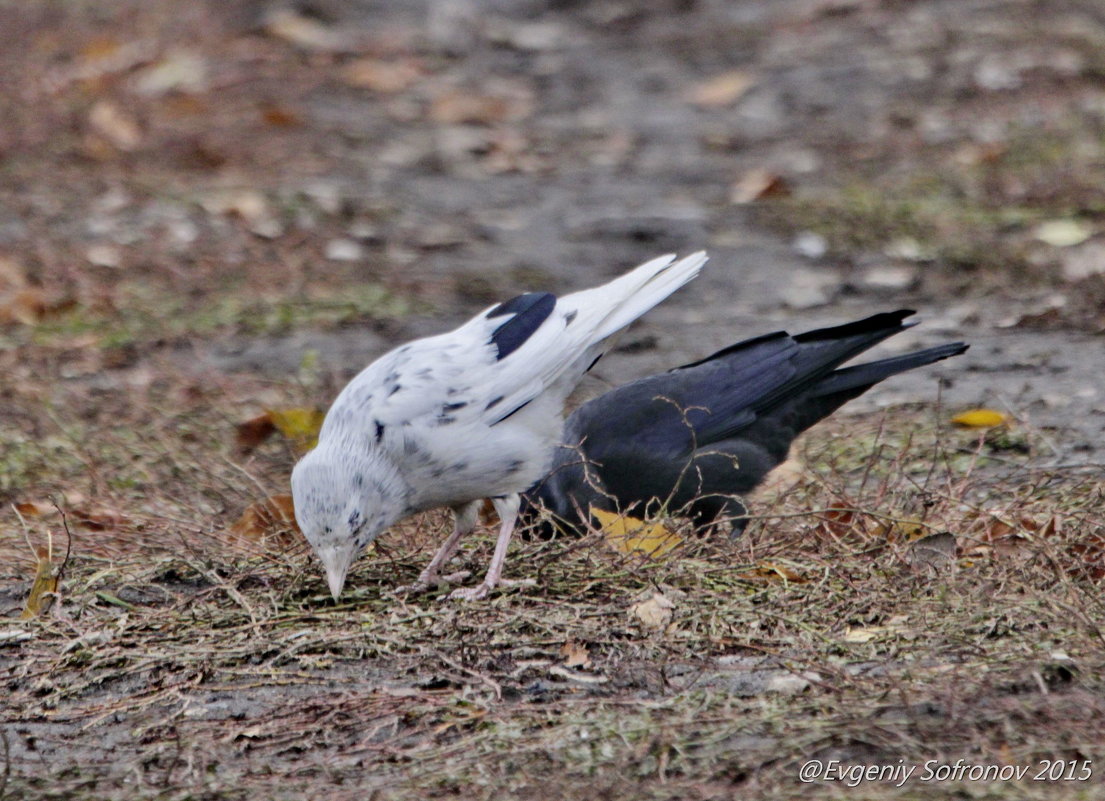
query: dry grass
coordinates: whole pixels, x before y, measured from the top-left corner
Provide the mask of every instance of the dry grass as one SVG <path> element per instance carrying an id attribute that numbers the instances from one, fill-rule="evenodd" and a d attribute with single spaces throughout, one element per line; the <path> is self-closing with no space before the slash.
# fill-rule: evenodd
<path id="1" fill-rule="evenodd" d="M 567 798 L 720 798 L 798 793 L 797 770 L 807 758 L 840 759 L 845 765 L 951 763 L 1036 765 L 1040 759 L 1094 760 L 1101 754 L 1105 649 L 1100 628 L 1101 480 L 1096 473 L 1032 467 L 1038 461 L 933 422 L 932 415 L 901 408 L 872 423 L 845 419 L 819 428 L 799 450 L 808 470 L 780 497 L 759 499 L 748 534 L 735 544 L 692 538 L 670 559 L 643 563 L 611 553 L 599 539 L 517 543 L 507 573 L 539 581 L 474 605 L 394 596 L 389 589 L 413 578 L 448 521 L 433 514 L 395 530 L 356 567 L 341 605 L 330 602 L 316 566 L 302 545 L 231 545 L 221 533 L 250 500 L 283 489 L 293 456 L 277 441 L 245 459 L 233 453 L 233 423 L 252 415 L 257 394 L 282 403 L 299 403 L 310 389 L 226 377 L 219 383 L 165 370 L 145 392 L 79 393 L 85 403 L 17 407 L 34 438 L 4 437 L 5 460 L 21 454 L 7 500 L 69 493 L 72 548 L 57 603 L 48 616 L 3 627 L 27 638 L 0 645 L 5 684 L 2 798 L 309 798 L 325 785 L 332 798 L 562 797 Z M 8 567 L 2 601 L 17 615 L 34 570 L 25 539 L 65 541 L 58 517 L 27 518 L 27 531 L 6 511 L 0 541 Z M 1090 797 L 1085 782 L 955 784 L 963 797 Z M 913 781 L 904 785 L 823 783 L 816 790 L 851 797 L 945 797 L 951 785 Z M 917 560 L 912 537 L 940 530 L 954 533 L 960 550 L 951 562 Z M 651 630 L 630 609 L 656 591 L 673 601 L 671 625 Z M 461 558 L 481 570 L 492 548 L 485 534 Z M 568 645 L 591 663 L 566 665 Z M 101 520 L 86 512 L 94 506 L 115 515 Z"/>

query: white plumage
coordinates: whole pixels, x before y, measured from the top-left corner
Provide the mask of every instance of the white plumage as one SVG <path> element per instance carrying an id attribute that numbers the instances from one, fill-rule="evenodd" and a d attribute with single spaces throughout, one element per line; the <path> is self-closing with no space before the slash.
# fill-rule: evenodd
<path id="1" fill-rule="evenodd" d="M 546 293 L 532 293 L 489 308 L 452 332 L 407 343 L 381 357 L 356 376 L 337 397 L 323 422 L 318 446 L 294 467 L 292 485 L 297 521 L 326 568 L 331 591 L 337 599 L 353 558 L 386 527 L 414 512 L 449 505 L 457 513 L 454 531 L 419 579 L 420 586 L 437 581 L 439 568 L 453 555 L 462 535 L 474 527 L 479 501 L 491 497 L 502 520 L 498 544 L 485 581 L 476 588 L 454 592 L 455 597 L 480 598 L 501 580 L 501 569 L 518 510 L 518 495 L 547 473 L 562 429 L 564 400 L 600 355 L 611 337 L 697 275 L 707 258 L 702 252 L 676 262 L 674 255 L 657 258 L 606 284 L 557 299 Z"/>

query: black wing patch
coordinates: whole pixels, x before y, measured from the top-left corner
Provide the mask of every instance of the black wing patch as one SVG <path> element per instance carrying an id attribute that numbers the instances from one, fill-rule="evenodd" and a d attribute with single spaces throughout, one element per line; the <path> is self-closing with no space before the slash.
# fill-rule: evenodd
<path id="1" fill-rule="evenodd" d="M 495 330 L 491 337 L 491 342 L 497 347 L 497 359 L 501 360 L 520 347 L 539 328 L 552 312 L 556 304 L 556 297 L 550 293 L 527 293 L 500 304 L 486 314 L 488 319 L 509 314 L 515 315 Z"/>

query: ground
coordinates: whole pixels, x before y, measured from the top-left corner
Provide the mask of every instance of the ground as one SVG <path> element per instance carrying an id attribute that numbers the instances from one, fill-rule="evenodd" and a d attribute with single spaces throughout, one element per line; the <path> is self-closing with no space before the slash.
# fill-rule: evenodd
<path id="1" fill-rule="evenodd" d="M 0 704 L 0 798 L 720 798 L 818 794 L 854 798 L 1088 798 L 1100 795 L 1105 718 L 1101 600 L 1105 369 L 1105 18 L 1097 1 L 670 0 L 650 4 L 561 0 L 264 3 L 154 2 L 5 4 L 0 32 L 4 124 L 0 132 L 0 606 L 0 671 L 8 693 Z M 506 575 L 539 580 L 472 605 L 398 596 L 449 526 L 434 514 L 397 527 L 355 567 L 341 604 L 334 604 L 306 547 L 287 531 L 242 543 L 232 526 L 254 501 L 286 492 L 295 441 L 240 442 L 239 425 L 268 409 L 324 408 L 347 378 L 392 343 L 444 329 L 516 291 L 588 287 L 658 253 L 705 248 L 712 256 L 704 275 L 629 331 L 584 394 L 699 357 L 741 338 L 781 327 L 794 331 L 908 306 L 924 319 L 882 352 L 967 340 L 967 355 L 888 381 L 804 437 L 790 469 L 750 504 L 756 518 L 738 542 L 690 537 L 666 557 L 646 561 L 615 553 L 601 539 L 515 543 Z M 69 551 L 55 604 L 34 619 L 19 619 L 35 574 L 35 548 L 51 543 L 55 567 Z M 813 758 L 828 766 L 916 766 L 908 781 L 798 775 Z M 955 429 L 949 418 L 972 406 L 998 409 L 1010 422 L 995 429 Z M 922 774 L 960 765 L 1030 768 L 1023 779 Z M 484 530 L 461 558 L 478 570 L 492 551 Z"/>

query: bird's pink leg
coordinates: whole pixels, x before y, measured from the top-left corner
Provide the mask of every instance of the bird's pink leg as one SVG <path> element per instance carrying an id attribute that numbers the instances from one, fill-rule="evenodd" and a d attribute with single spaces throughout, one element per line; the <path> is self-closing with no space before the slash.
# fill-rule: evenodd
<path id="1" fill-rule="evenodd" d="M 516 495 L 492 501 L 501 520 L 501 524 L 494 553 L 484 580 L 481 584 L 471 588 L 459 588 L 450 594 L 450 599 L 478 600 L 486 597 L 491 589 L 501 584 L 510 584 L 514 583 L 502 578 L 502 572 L 509 544 L 519 515 L 520 497 Z"/>
<path id="2" fill-rule="evenodd" d="M 474 528 L 478 518 L 479 502 L 474 502 L 461 507 L 454 509 L 455 517 L 454 530 L 434 555 L 429 563 L 413 584 L 396 588 L 395 592 L 422 592 L 441 583 L 456 583 L 471 574 L 466 570 L 444 576 L 440 576 L 440 570 L 456 553 L 462 536 L 470 532 Z"/>

